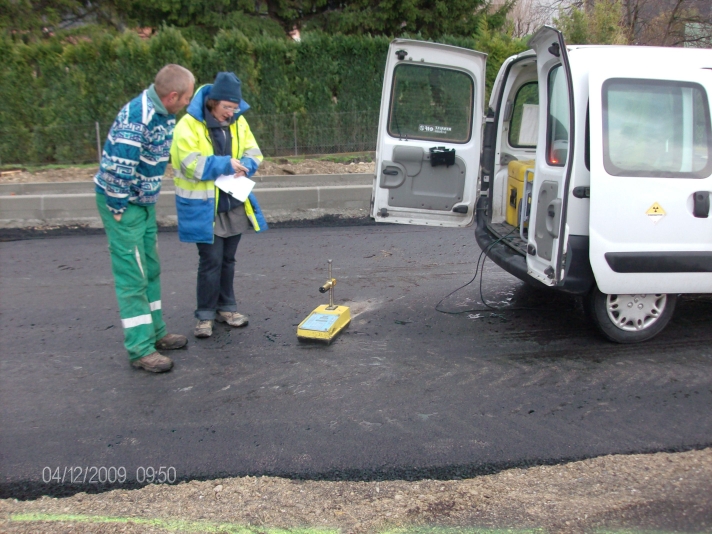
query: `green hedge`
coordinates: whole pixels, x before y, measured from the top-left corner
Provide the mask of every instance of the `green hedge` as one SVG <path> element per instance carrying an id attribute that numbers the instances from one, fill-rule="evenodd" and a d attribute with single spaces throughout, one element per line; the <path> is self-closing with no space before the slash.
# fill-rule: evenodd
<path id="1" fill-rule="evenodd" d="M 304 36 L 301 43 L 267 37 L 249 40 L 239 31 L 224 31 L 217 36 L 211 48 L 185 40 L 179 30 L 167 27 L 148 40 L 142 40 L 133 32 L 82 39 L 76 37 L 72 43 L 56 39 L 30 44 L 15 41 L 7 34 L 0 37 L 0 163 L 73 163 L 96 160 L 95 121 L 102 124 L 102 138 L 120 107 L 150 84 L 158 69 L 166 63 L 178 63 L 192 70 L 199 84 L 212 82 L 216 73 L 223 70 L 234 71 L 243 81 L 243 95 L 255 115 L 299 113 L 300 124 L 308 123 L 310 114 L 352 111 L 373 111 L 379 108 L 383 72 L 389 39 L 384 37 L 364 37 L 316 34 Z M 479 38 L 446 39 L 456 45 L 477 48 Z M 524 48 L 520 43 L 508 40 L 509 45 Z"/>

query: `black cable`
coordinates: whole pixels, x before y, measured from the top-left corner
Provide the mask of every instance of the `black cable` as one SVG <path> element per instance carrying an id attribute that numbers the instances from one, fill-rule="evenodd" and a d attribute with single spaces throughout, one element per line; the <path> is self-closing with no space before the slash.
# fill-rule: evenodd
<path id="1" fill-rule="evenodd" d="M 454 312 L 438 309 L 442 302 L 457 292 L 466 287 L 476 280 L 478 273 L 482 279 L 480 272 L 480 262 L 489 250 L 509 236 L 513 232 L 518 228 L 513 228 L 509 233 L 501 237 L 489 245 L 483 250 L 481 252 L 477 260 L 475 272 L 472 278 L 465 284 L 457 288 L 441 299 L 435 307 L 435 310 L 441 313 L 450 314 L 454 314 L 467 313 L 475 311 L 490 311 L 482 308 L 476 308 Z M 484 262 L 482 262 L 482 267 L 484 266 Z"/>
<path id="2" fill-rule="evenodd" d="M 464 313 L 494 311 L 509 311 L 532 310 L 540 311 L 545 310 L 544 306 L 534 307 L 508 306 L 496 307 L 488 304 L 483 294 L 483 285 L 484 265 L 487 258 L 487 254 L 494 246 L 508 238 L 508 237 L 520 227 L 514 227 L 510 232 L 500 237 L 482 250 L 477 260 L 475 272 L 472 278 L 468 282 L 454 290 L 440 300 L 435 306 L 435 310 L 441 313 L 455 315 Z M 466 287 L 476 280 L 478 273 L 480 276 L 480 298 L 485 308 L 480 307 L 457 311 L 449 311 L 438 308 L 444 301 L 457 292 Z"/>

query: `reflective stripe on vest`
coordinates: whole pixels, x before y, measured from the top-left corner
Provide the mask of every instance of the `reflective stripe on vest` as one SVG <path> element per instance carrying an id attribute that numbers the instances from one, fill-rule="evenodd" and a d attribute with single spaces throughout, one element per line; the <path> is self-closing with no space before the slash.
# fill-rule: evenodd
<path id="1" fill-rule="evenodd" d="M 255 148 L 250 148 L 244 151 L 243 156 L 244 157 L 249 157 L 257 161 L 259 165 L 262 158 L 262 154 L 259 148 L 257 147 L 253 147 Z"/>
<path id="2" fill-rule="evenodd" d="M 208 156 L 204 156 L 197 152 L 192 152 L 181 161 L 180 166 L 180 172 L 175 173 L 186 179 L 191 179 L 197 181 L 201 180 L 206 162 Z M 187 177 L 188 167 L 197 160 L 197 164 L 193 172 L 192 178 Z"/>
<path id="3" fill-rule="evenodd" d="M 175 188 L 175 192 L 176 196 L 187 199 L 196 200 L 207 200 L 215 197 L 215 188 L 212 182 L 208 182 L 209 188 L 202 189 L 196 190 L 190 189 L 186 189 L 181 187 L 176 184 Z"/>

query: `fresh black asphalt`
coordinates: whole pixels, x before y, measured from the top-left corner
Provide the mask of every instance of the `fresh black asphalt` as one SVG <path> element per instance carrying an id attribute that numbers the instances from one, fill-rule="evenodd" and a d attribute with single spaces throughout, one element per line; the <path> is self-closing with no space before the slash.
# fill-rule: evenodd
<path id="1" fill-rule="evenodd" d="M 479 253 L 471 228 L 462 230 L 386 225 L 350 227 L 275 228 L 262 235 L 246 235 L 238 249 L 236 288 L 241 311 L 250 315 L 250 326 L 240 330 L 218 325 L 212 339 L 192 338 L 197 252 L 195 245 L 179 243 L 177 233 L 160 233 L 164 315 L 171 331 L 189 335 L 189 348 L 170 353 L 177 364 L 171 373 L 154 375 L 130 368 L 124 350 L 105 236 L 80 235 L 0 242 L 0 497 L 30 497 L 44 493 L 57 495 L 98 489 L 82 478 L 94 468 L 125 468 L 127 488 L 143 478 L 148 468 L 173 467 L 178 480 L 266 474 L 315 479 L 442 478 L 464 477 L 514 466 L 550 463 L 614 453 L 684 450 L 712 445 L 712 297 L 683 298 L 669 327 L 650 343 L 617 346 L 600 338 L 575 298 L 531 289 L 488 262 L 482 291 L 490 303 L 528 309 L 473 311 L 451 315 L 434 310 L 440 299 L 472 278 Z M 346 331 L 329 346 L 298 343 L 295 326 L 327 298 L 317 290 L 327 277 L 327 259 L 333 259 L 337 302 L 351 307 L 354 318 Z M 479 280 L 444 301 L 440 307 L 452 311 L 479 308 Z"/>

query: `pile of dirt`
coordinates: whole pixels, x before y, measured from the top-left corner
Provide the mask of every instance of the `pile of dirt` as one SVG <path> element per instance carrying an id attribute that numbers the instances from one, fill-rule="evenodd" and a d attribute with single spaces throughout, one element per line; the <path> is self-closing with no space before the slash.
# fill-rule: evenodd
<path id="1" fill-rule="evenodd" d="M 309 175 L 332 174 L 369 173 L 374 173 L 375 163 L 368 161 L 360 161 L 357 157 L 356 160 L 345 163 L 340 163 L 326 160 L 310 159 L 295 162 L 291 162 L 287 159 L 279 159 L 275 161 L 264 161 L 256 174 L 264 176 L 285 175 Z"/>
<path id="2" fill-rule="evenodd" d="M 516 529 L 531 532 L 568 533 L 619 530 L 679 532 L 710 532 L 712 528 L 712 449 L 673 454 L 667 453 L 603 457 L 560 465 L 507 470 L 496 474 L 461 480 L 346 482 L 305 481 L 266 477 L 248 477 L 186 482 L 172 486 L 154 485 L 136 490 L 116 490 L 101 494 L 82 493 L 66 498 L 47 498 L 23 502 L 12 499 L 0 501 L 0 531 L 24 533 L 87 532 L 222 532 L 259 533 L 274 529 L 324 529 L 351 533 L 414 530 L 426 527 L 466 527 L 484 529 Z"/>
<path id="3" fill-rule="evenodd" d="M 69 168 L 53 169 L 31 172 L 22 169 L 3 171 L 0 172 L 0 184 L 19 183 L 75 182 L 92 181 L 97 169 L 94 167 L 67 167 Z"/>
<path id="4" fill-rule="evenodd" d="M 371 158 L 357 158 L 345 163 L 316 159 L 292 160 L 286 158 L 264 161 L 256 174 L 257 176 L 290 175 L 310 175 L 364 173 L 374 173 L 374 162 L 365 161 Z M 97 169 L 93 166 L 82 166 L 43 170 L 35 172 L 30 172 L 20 169 L 0 171 L 0 184 L 5 183 L 73 182 L 92 181 Z M 165 179 L 172 179 L 173 171 L 170 164 L 166 171 Z"/>

